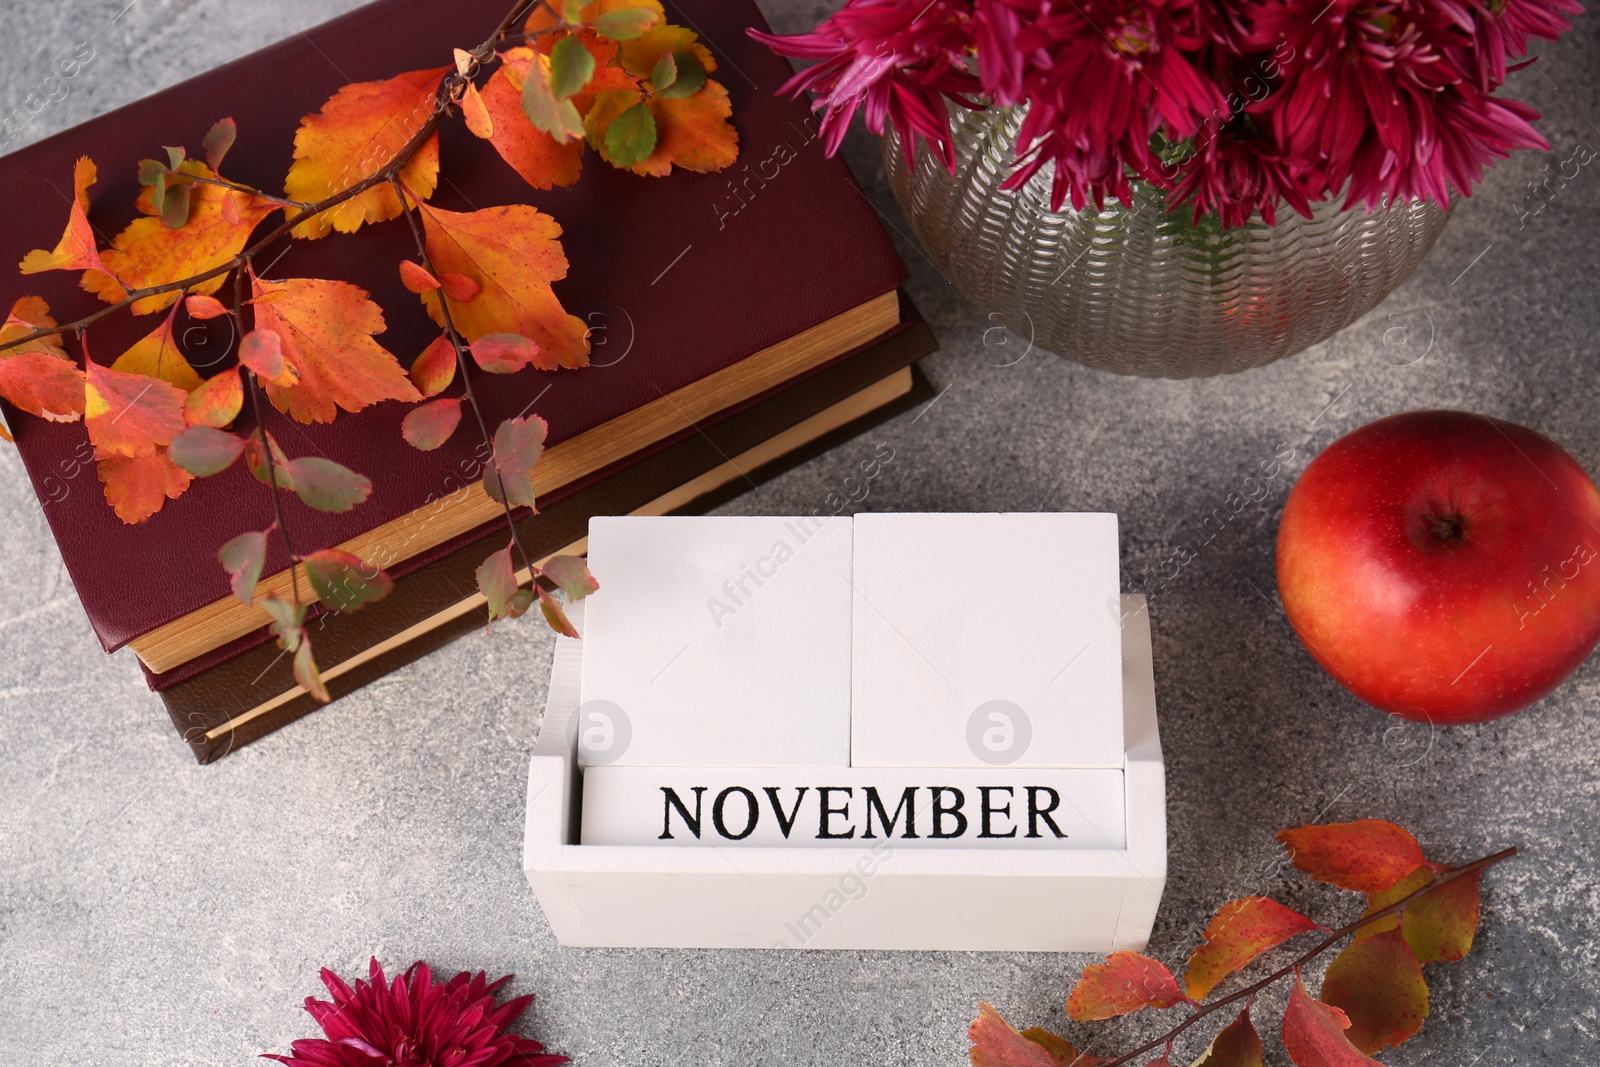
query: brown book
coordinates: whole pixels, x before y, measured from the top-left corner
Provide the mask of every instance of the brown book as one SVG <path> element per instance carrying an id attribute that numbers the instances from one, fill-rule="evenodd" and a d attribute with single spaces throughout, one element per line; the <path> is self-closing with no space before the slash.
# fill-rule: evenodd
<path id="1" fill-rule="evenodd" d="M 933 395 L 925 379 L 910 364 L 937 347 L 931 334 L 907 301 L 908 325 L 844 361 L 663 450 L 651 454 L 519 521 L 519 537 L 534 558 L 583 552 L 589 518 L 598 514 L 690 514 L 702 512 Z M 492 544 L 506 537 L 503 527 L 489 525 L 472 540 L 398 580 L 391 596 L 356 613 L 326 615 L 312 632 L 326 684 L 336 699 L 464 634 L 482 630 L 488 618 L 472 574 Z M 175 724 L 201 763 L 209 762 L 319 707 L 293 680 L 290 660 L 266 641 L 230 655 L 212 654 L 212 664 L 191 663 L 165 675 L 149 675 Z"/>
<path id="2" fill-rule="evenodd" d="M 725 173 L 643 178 L 588 158 L 581 181 L 566 189 L 534 191 L 487 145 L 452 121 L 440 133 L 444 181 L 432 202 L 451 211 L 530 202 L 559 222 L 570 271 L 554 288 L 566 308 L 609 334 L 592 367 L 576 372 L 522 372 L 478 389 L 489 424 L 532 411 L 549 422 L 548 449 L 534 478 L 545 502 L 579 491 L 639 453 L 665 447 L 825 366 L 895 326 L 903 266 L 842 161 L 825 159 L 806 105 L 776 95 L 790 68 L 743 31 L 765 24 L 751 0 L 675 0 L 667 16 L 699 32 L 731 97 L 741 156 Z M 281 187 L 300 121 L 344 85 L 449 64 L 452 46 L 476 47 L 506 13 L 507 0 L 382 0 L 0 159 L 0 201 L 34 205 L 0 228 L 0 263 L 17 263 L 30 249 L 54 246 L 65 216 L 57 190 L 83 154 L 100 164 L 88 218 L 99 233 L 117 234 L 135 215 L 138 161 L 171 144 L 195 148 L 214 121 L 232 116 L 241 134 L 228 159 L 230 177 L 265 189 Z M 50 423 L 5 412 L 88 617 L 107 651 L 130 644 L 149 669 L 162 671 L 261 634 L 263 609 L 233 602 L 215 550 L 232 536 L 271 523 L 270 496 L 241 465 L 195 484 L 143 524 L 125 527 L 113 514 L 83 462 L 84 425 Z M 467 431 L 425 454 L 406 446 L 399 432 L 406 406 L 386 402 L 322 425 L 302 426 L 269 409 L 266 423 L 292 455 L 320 454 L 374 478 L 372 497 L 349 513 L 319 513 L 286 496 L 285 518 L 302 553 L 340 545 L 401 577 L 460 547 L 496 510 L 480 489 L 480 443 Z M 408 228 L 399 220 L 316 241 L 295 241 L 271 273 L 347 280 L 368 291 L 386 316 L 380 343 L 407 363 L 440 332 L 395 271 L 414 251 Z M 102 307 L 68 271 L 17 278 L 12 291 L 45 297 L 60 322 Z M 115 314 L 93 324 L 89 342 L 106 363 L 157 325 L 151 317 Z M 288 559 L 274 538 L 260 592 L 285 589 Z M 209 332 L 218 349 L 227 345 L 226 321 L 190 322 L 177 324 L 185 337 Z"/>

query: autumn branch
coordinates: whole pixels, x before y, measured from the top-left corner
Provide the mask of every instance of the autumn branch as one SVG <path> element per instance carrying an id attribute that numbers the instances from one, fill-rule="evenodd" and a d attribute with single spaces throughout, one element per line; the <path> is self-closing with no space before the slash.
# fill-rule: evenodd
<path id="1" fill-rule="evenodd" d="M 1401 899 L 1350 924 L 1333 930 L 1319 943 L 1289 963 L 1261 979 L 1229 995 L 1203 1004 L 1166 1032 L 1142 1045 L 1100 1066 L 1119 1067 L 1163 1045 L 1170 1045 L 1178 1036 L 1203 1019 L 1231 1004 L 1252 998 L 1264 989 L 1294 973 L 1348 936 L 1365 927 L 1403 911 L 1416 900 L 1450 882 L 1488 868 L 1517 855 L 1519 849 L 1512 847 L 1441 873 L 1438 877 Z"/>

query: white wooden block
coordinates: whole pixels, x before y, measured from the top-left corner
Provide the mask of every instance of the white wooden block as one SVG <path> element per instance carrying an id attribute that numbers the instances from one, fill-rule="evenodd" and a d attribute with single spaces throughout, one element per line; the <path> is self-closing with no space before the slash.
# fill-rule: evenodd
<path id="1" fill-rule="evenodd" d="M 857 849 L 875 840 L 887 840 L 896 848 L 1064 849 L 1119 849 L 1125 846 L 1125 789 L 1122 769 L 986 769 L 740 768 L 654 768 L 602 766 L 584 772 L 581 839 L 583 845 L 637 845 L 747 847 L 800 846 Z"/>
<path id="2" fill-rule="evenodd" d="M 628 766 L 716 765 L 765 766 L 788 764 L 846 766 L 849 760 L 851 519 L 847 518 L 705 517 L 594 518 L 590 523 L 589 562 L 602 587 L 586 600 L 581 698 L 577 727 L 582 762 Z"/>
<path id="3" fill-rule="evenodd" d="M 863 767 L 915 766 L 1118 767 L 1124 758 L 1116 516 L 1108 514 L 1009 513 L 1005 514 L 863 514 L 856 517 L 854 547 L 852 766 Z"/>
<path id="4" fill-rule="evenodd" d="M 1163 891 L 1167 863 L 1164 779 L 1150 653 L 1150 625 L 1142 596 L 1125 596 L 1123 605 L 1125 847 L 1118 849 L 926 849 L 880 839 L 853 848 L 783 847 L 748 848 L 579 845 L 578 818 L 584 774 L 577 765 L 570 724 L 578 706 L 583 642 L 558 637 L 544 722 L 530 765 L 524 870 L 557 941 L 568 946 L 1110 952 L 1145 949 Z"/>

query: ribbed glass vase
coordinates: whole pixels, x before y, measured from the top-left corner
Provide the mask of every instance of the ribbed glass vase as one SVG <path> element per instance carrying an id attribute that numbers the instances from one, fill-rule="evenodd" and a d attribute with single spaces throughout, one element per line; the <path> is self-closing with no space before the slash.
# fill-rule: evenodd
<path id="1" fill-rule="evenodd" d="M 1288 356 L 1326 339 L 1376 306 L 1416 269 L 1444 227 L 1450 212 L 1429 202 L 1408 202 L 1383 211 L 1341 210 L 1337 200 L 1317 204 L 1310 220 L 1285 207 L 1271 226 L 1257 216 L 1246 226 L 1226 230 L 1209 217 L 1195 224 L 1187 207 L 1168 212 L 1162 191 L 1138 182 L 1132 207 L 1109 201 L 1103 211 L 1049 210 L 1051 169 L 1048 165 L 1018 190 L 1000 188 L 1010 173 L 1022 108 L 974 112 L 951 108 L 958 166 L 953 176 L 924 150 L 912 169 L 892 133 L 884 139 L 883 153 L 891 187 L 930 260 L 972 301 L 1009 329 L 1058 354 L 1095 368 L 1143 376 L 1194 377 L 1241 371 Z"/>

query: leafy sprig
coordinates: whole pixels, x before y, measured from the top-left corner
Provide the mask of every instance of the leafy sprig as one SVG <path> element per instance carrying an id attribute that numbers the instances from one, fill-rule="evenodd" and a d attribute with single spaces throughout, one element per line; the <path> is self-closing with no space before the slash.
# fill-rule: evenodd
<path id="1" fill-rule="evenodd" d="M 1086 969 L 1066 1001 L 1068 1017 L 1080 1023 L 1110 1019 L 1142 1010 L 1188 1006 L 1187 1015 L 1159 1036 L 1110 1060 L 1080 1051 L 1067 1040 L 1039 1027 L 1016 1032 L 990 1004 L 983 1004 L 969 1032 L 973 1067 L 1121 1067 L 1161 1049 L 1145 1067 L 1170 1067 L 1177 1037 L 1224 1009 L 1243 1002 L 1239 1014 L 1215 1037 L 1195 1067 L 1261 1067 L 1262 1045 L 1251 1016 L 1257 994 L 1285 978 L 1294 978 L 1280 1035 L 1296 1067 L 1375 1067 L 1370 1054 L 1402 1043 L 1419 1031 L 1430 1007 L 1421 965 L 1461 960 L 1470 948 L 1479 918 L 1478 889 L 1481 872 L 1517 854 L 1513 847 L 1454 868 L 1427 861 L 1412 834 L 1380 819 L 1352 823 L 1301 827 L 1278 834 L 1297 867 L 1317 880 L 1367 895 L 1367 911 L 1357 920 L 1333 929 L 1267 897 L 1253 896 L 1227 902 L 1216 912 L 1190 956 L 1183 987 L 1164 964 L 1139 952 L 1122 951 Z M 1207 1000 L 1216 986 L 1290 939 L 1319 931 L 1325 936 L 1285 965 L 1226 995 Z M 1327 967 L 1319 998 L 1312 998 L 1301 977 L 1302 968 L 1348 937 L 1352 939 Z"/>
<path id="2" fill-rule="evenodd" d="M 383 571 L 340 549 L 297 552 L 279 493 L 320 511 L 341 512 L 359 505 L 373 490 L 369 479 L 322 456 L 287 456 L 268 427 L 268 405 L 298 423 L 326 422 L 386 399 L 418 404 L 402 423 L 405 440 L 423 451 L 444 445 L 469 409 L 483 444 L 483 490 L 502 507 L 510 538 L 477 572 L 491 621 L 522 615 L 537 601 L 549 626 L 576 637 L 561 604 L 598 588 L 582 559 L 567 556 L 536 563 L 521 544 L 513 509 L 536 509 L 533 475 L 548 428 L 537 414 L 507 420 L 491 431 L 478 402 L 474 375 L 584 368 L 588 362 L 587 328 L 562 308 L 550 285 L 567 274 L 559 227 L 548 215 L 522 203 L 456 214 L 428 204 L 440 176 L 438 128 L 457 117 L 537 190 L 569 185 L 579 177 L 586 145 L 612 166 L 648 176 L 724 169 L 738 154 L 727 91 L 711 77 L 716 61 L 689 29 L 667 24 L 660 0 L 517 0 L 490 37 L 473 50 L 453 49 L 450 65 L 345 87 L 301 123 L 282 196 L 222 173 L 240 131 L 230 118 L 211 126 L 195 159 L 181 146 L 138 163 L 140 216 L 103 248 L 88 221 L 89 193 L 99 173 L 90 158 L 78 160 L 67 227 L 54 249 L 32 251 L 21 264 L 23 274 L 69 269 L 106 305 L 59 325 L 41 297 L 21 296 L 0 327 L 0 395 L 24 412 L 53 421 L 84 420 L 108 501 L 125 522 L 139 523 L 182 494 L 195 478 L 219 474 L 240 460 L 269 489 L 272 525 L 232 538 L 218 553 L 237 600 L 262 607 L 302 686 L 320 701 L 330 699 L 311 652 L 301 577 L 313 598 L 332 611 L 351 611 L 388 594 L 393 583 Z M 415 238 L 417 259 L 396 264 L 402 280 L 442 330 L 407 369 L 379 341 L 385 316 L 364 290 L 336 279 L 262 277 L 263 254 L 285 238 L 311 240 L 403 217 Z M 203 381 L 183 354 L 174 329 L 180 304 L 192 319 L 231 318 L 239 363 Z M 88 328 L 123 310 L 139 315 L 167 312 L 160 325 L 105 367 L 89 357 Z M 279 538 L 290 561 L 289 599 L 257 591 L 271 538 Z M 65 348 L 69 333 L 82 349 L 81 370 Z M 232 429 L 249 401 L 251 428 Z M 461 395 L 441 396 L 460 377 Z M 217 297 L 232 276 L 231 300 Z"/>

